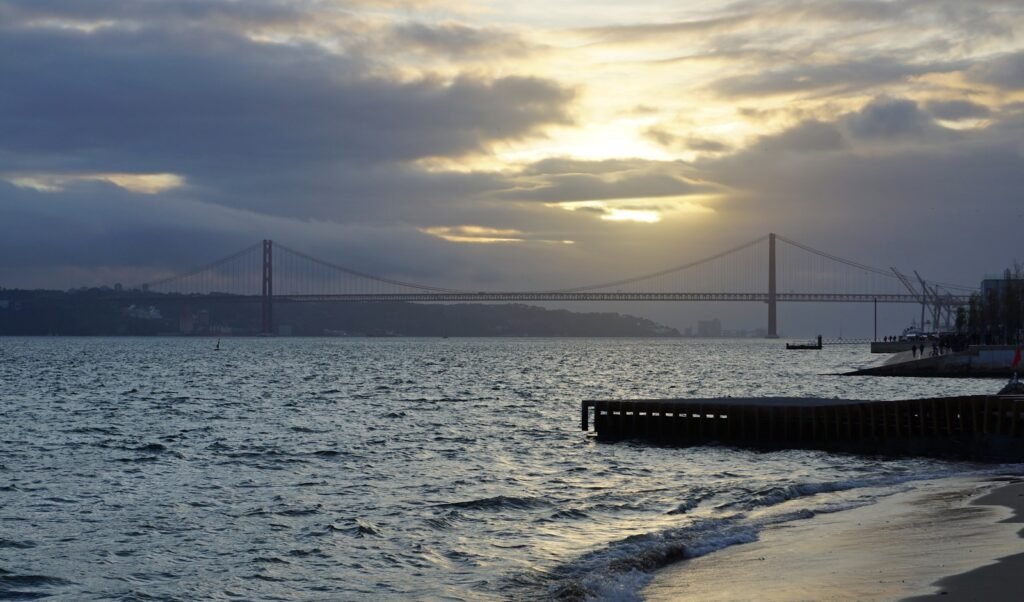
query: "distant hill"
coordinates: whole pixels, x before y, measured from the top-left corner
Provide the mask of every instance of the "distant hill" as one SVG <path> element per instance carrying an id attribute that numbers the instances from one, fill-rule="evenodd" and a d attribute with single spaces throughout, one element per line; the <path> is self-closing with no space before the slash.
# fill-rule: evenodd
<path id="1" fill-rule="evenodd" d="M 274 323 L 278 334 L 300 336 L 438 336 L 587 337 L 680 337 L 679 331 L 642 318 L 615 313 L 585 313 L 548 309 L 520 304 L 323 303 L 297 303 L 280 302 L 274 304 Z M 0 290 L 0 335 L 198 335 L 221 336 L 258 334 L 260 323 L 259 302 L 169 295 L 153 295 L 141 300 L 132 294 L 106 289 L 89 289 L 76 291 Z"/>

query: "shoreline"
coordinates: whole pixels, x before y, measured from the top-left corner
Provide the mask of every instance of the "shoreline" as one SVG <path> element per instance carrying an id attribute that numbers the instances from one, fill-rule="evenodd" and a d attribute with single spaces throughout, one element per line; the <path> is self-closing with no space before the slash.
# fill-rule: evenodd
<path id="1" fill-rule="evenodd" d="M 894 493 L 868 505 L 763 529 L 756 542 L 731 547 L 660 569 L 638 596 L 653 602 L 685 599 L 716 600 L 807 600 L 830 599 L 886 600 L 1019 600 L 1020 588 L 1014 586 L 1024 567 L 1024 541 L 1018 532 L 1024 519 L 1024 481 L 1009 477 L 955 477 L 915 483 L 911 490 Z"/>
<path id="2" fill-rule="evenodd" d="M 929 600 L 984 600 L 994 602 L 1021 600 L 1021 576 L 1024 572 L 1024 551 L 1016 554 L 997 558 L 994 563 L 988 564 L 966 572 L 945 577 L 934 584 L 939 591 L 934 593 L 906 599 L 902 602 L 915 602 Z M 997 506 L 1010 509 L 1013 516 L 1003 519 L 1001 523 L 1014 524 L 1019 537 L 1024 537 L 1024 529 L 1019 529 L 1019 524 L 1024 522 L 1024 482 L 1010 482 L 989 493 L 973 500 L 972 504 L 982 506 Z"/>

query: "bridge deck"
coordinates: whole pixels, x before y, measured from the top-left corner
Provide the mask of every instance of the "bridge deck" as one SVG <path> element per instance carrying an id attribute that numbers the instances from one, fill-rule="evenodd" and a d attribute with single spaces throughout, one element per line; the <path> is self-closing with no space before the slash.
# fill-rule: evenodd
<path id="1" fill-rule="evenodd" d="M 642 293 L 620 292 L 603 293 L 521 292 L 435 293 L 375 293 L 295 294 L 284 292 L 268 296 L 275 302 L 496 302 L 549 301 L 553 302 L 616 301 L 748 302 L 769 303 L 768 293 Z M 919 304 L 920 298 L 908 294 L 879 294 L 803 293 L 778 293 L 776 302 L 908 303 Z M 165 294 L 140 291 L 116 294 L 119 299 L 155 300 L 181 298 L 193 298 L 207 301 L 226 300 L 246 300 L 261 301 L 265 296 L 222 293 L 186 294 Z M 966 305 L 969 301 L 969 296 L 951 297 L 951 303 Z"/>
<path id="2" fill-rule="evenodd" d="M 641 439 L 663 444 L 687 446 L 714 443 L 764 449 L 802 448 L 877 454 L 901 454 L 962 457 L 985 460 L 1024 462 L 1024 397 L 991 395 L 887 401 L 868 401 L 813 398 L 750 398 L 623 400 L 588 400 L 582 402 L 582 430 L 588 431 L 593 417 L 594 431 L 601 440 Z"/>

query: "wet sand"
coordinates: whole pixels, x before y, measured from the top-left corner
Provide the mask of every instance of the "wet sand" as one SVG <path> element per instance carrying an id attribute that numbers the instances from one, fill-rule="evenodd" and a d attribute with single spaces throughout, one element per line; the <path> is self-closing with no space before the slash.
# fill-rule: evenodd
<path id="1" fill-rule="evenodd" d="M 977 600 L 996 601 L 1018 601 L 1024 599 L 1024 552 L 1000 558 L 997 562 L 963 573 L 944 578 L 937 583 L 938 593 L 911 598 L 907 601 L 942 600 L 973 601 Z M 992 505 L 1010 508 L 1013 513 L 1012 517 L 1004 519 L 1003 523 L 1024 523 L 1024 483 L 1015 483 L 1000 488 L 974 501 L 975 505 Z M 1013 528 L 1020 530 L 1019 524 Z"/>
<path id="2" fill-rule="evenodd" d="M 889 496 L 875 504 L 764 529 L 758 542 L 731 547 L 710 555 L 679 563 L 658 572 L 641 594 L 649 601 L 691 600 L 713 601 L 756 600 L 894 600 L 903 599 L 1004 600 L 1024 600 L 1024 539 L 1019 538 L 1016 509 L 1024 516 L 1024 484 L 957 478 L 916 483 L 914 490 Z"/>

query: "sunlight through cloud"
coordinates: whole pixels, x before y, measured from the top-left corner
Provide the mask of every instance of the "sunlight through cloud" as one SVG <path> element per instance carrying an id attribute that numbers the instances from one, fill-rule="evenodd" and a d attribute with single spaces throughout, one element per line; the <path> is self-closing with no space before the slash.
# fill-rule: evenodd
<path id="1" fill-rule="evenodd" d="M 140 174 L 118 173 L 95 173 L 91 174 L 24 174 L 7 176 L 2 178 L 16 186 L 36 190 L 42 192 L 61 192 L 69 185 L 79 182 L 97 181 L 110 183 L 127 191 L 144 194 L 156 194 L 184 186 L 186 181 L 182 176 L 170 173 Z"/>

